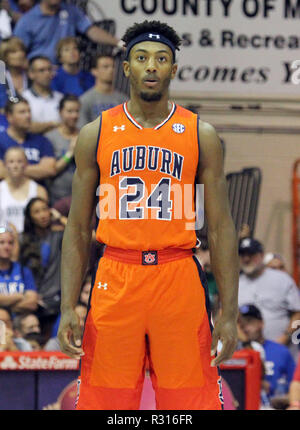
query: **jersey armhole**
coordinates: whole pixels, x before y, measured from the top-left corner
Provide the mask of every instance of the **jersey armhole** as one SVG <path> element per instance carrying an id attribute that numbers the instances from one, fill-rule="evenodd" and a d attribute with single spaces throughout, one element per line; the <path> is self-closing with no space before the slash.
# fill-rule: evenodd
<path id="1" fill-rule="evenodd" d="M 98 132 L 97 139 L 96 151 L 95 152 L 96 160 L 98 160 L 98 156 L 99 146 L 100 148 L 99 144 L 101 132 L 102 124 L 102 112 L 100 115 L 100 119 Z"/>

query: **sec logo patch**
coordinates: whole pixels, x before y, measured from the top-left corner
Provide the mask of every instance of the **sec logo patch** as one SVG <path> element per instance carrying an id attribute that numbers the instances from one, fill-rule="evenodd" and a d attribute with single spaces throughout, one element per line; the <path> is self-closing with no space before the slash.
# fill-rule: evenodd
<path id="1" fill-rule="evenodd" d="M 179 123 L 174 123 L 172 126 L 173 131 L 179 134 L 183 133 L 185 130 L 185 126 L 183 124 Z"/>

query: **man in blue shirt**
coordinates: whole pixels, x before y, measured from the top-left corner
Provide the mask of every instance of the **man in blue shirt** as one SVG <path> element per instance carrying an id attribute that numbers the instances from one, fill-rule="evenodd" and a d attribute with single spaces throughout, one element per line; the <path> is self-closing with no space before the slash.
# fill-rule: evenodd
<path id="1" fill-rule="evenodd" d="M 14 237 L 11 229 L 5 226 L 0 226 L 0 306 L 7 307 L 14 313 L 33 312 L 37 310 L 38 298 L 37 290 L 31 270 L 27 267 L 23 267 L 17 262 L 12 261 L 12 258 L 14 246 Z"/>
<path id="2" fill-rule="evenodd" d="M 250 341 L 255 341 L 259 343 L 263 346 L 265 353 L 265 379 L 269 384 L 269 389 L 268 396 L 271 397 L 277 394 L 277 390 L 280 382 L 285 381 L 285 386 L 279 388 L 286 393 L 288 392 L 289 385 L 292 380 L 295 367 L 295 362 L 288 348 L 281 344 L 264 338 L 263 333 L 263 328 L 264 324 L 261 312 L 257 307 L 251 304 L 246 304 L 240 307 L 239 325 Z"/>
<path id="3" fill-rule="evenodd" d="M 104 30 L 93 24 L 85 14 L 78 8 L 71 4 L 67 4 L 59 0 L 41 0 L 41 2 L 35 6 L 21 17 L 17 23 L 14 30 L 14 35 L 22 39 L 28 50 L 28 59 L 38 55 L 44 55 L 51 59 L 52 63 L 56 63 L 56 46 L 59 40 L 68 36 L 75 36 L 77 32 L 84 34 L 91 40 L 96 43 L 114 46 L 121 46 L 121 42 L 116 38 Z"/>
<path id="4" fill-rule="evenodd" d="M 16 146 L 20 146 L 24 149 L 28 162 L 25 172 L 26 176 L 37 181 L 56 175 L 55 158 L 53 148 L 51 142 L 42 135 L 29 133 L 31 122 L 31 116 L 29 104 L 25 99 L 19 98 L 16 103 L 9 101 L 6 106 L 5 112 L 9 125 L 6 131 L 0 133 L 0 180 L 6 176 L 6 170 L 3 161 L 6 150 L 11 147 Z"/>

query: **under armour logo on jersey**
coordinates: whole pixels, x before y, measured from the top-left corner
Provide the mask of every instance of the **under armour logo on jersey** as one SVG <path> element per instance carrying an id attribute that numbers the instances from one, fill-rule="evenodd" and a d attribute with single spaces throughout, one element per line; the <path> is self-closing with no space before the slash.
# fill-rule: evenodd
<path id="1" fill-rule="evenodd" d="M 160 39 L 160 35 L 159 34 L 155 34 L 149 33 L 148 37 L 149 35 L 149 38 L 154 38 L 155 36 L 156 39 Z"/>
<path id="2" fill-rule="evenodd" d="M 113 127 L 113 131 L 116 132 L 119 130 L 124 131 L 125 129 L 125 125 L 120 125 L 122 126 L 115 126 Z"/>
<path id="3" fill-rule="evenodd" d="M 183 124 L 179 123 L 174 123 L 172 126 L 173 131 L 179 134 L 183 133 L 185 130 L 185 126 Z"/>
<path id="4" fill-rule="evenodd" d="M 99 282 L 97 288 L 99 289 L 104 288 L 102 289 L 107 290 L 108 287 L 106 286 L 109 284 L 105 283 Z"/>

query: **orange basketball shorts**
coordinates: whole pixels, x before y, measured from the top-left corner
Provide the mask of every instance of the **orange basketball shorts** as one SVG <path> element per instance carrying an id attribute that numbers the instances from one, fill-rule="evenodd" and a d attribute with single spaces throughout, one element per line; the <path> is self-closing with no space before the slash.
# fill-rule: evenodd
<path id="1" fill-rule="evenodd" d="M 210 366 L 211 331 L 206 284 L 200 264 L 194 256 L 185 253 L 177 259 L 152 265 L 145 265 L 129 262 L 130 251 L 125 262 L 120 258 L 115 259 L 113 253 L 105 252 L 99 263 L 90 298 L 90 305 L 85 325 L 83 340 L 84 355 L 81 360 L 77 409 L 100 410 L 138 410 L 140 402 L 146 366 L 148 362 L 153 387 L 155 392 L 157 410 L 193 410 L 222 409 L 222 396 L 220 379 L 218 369 Z"/>

